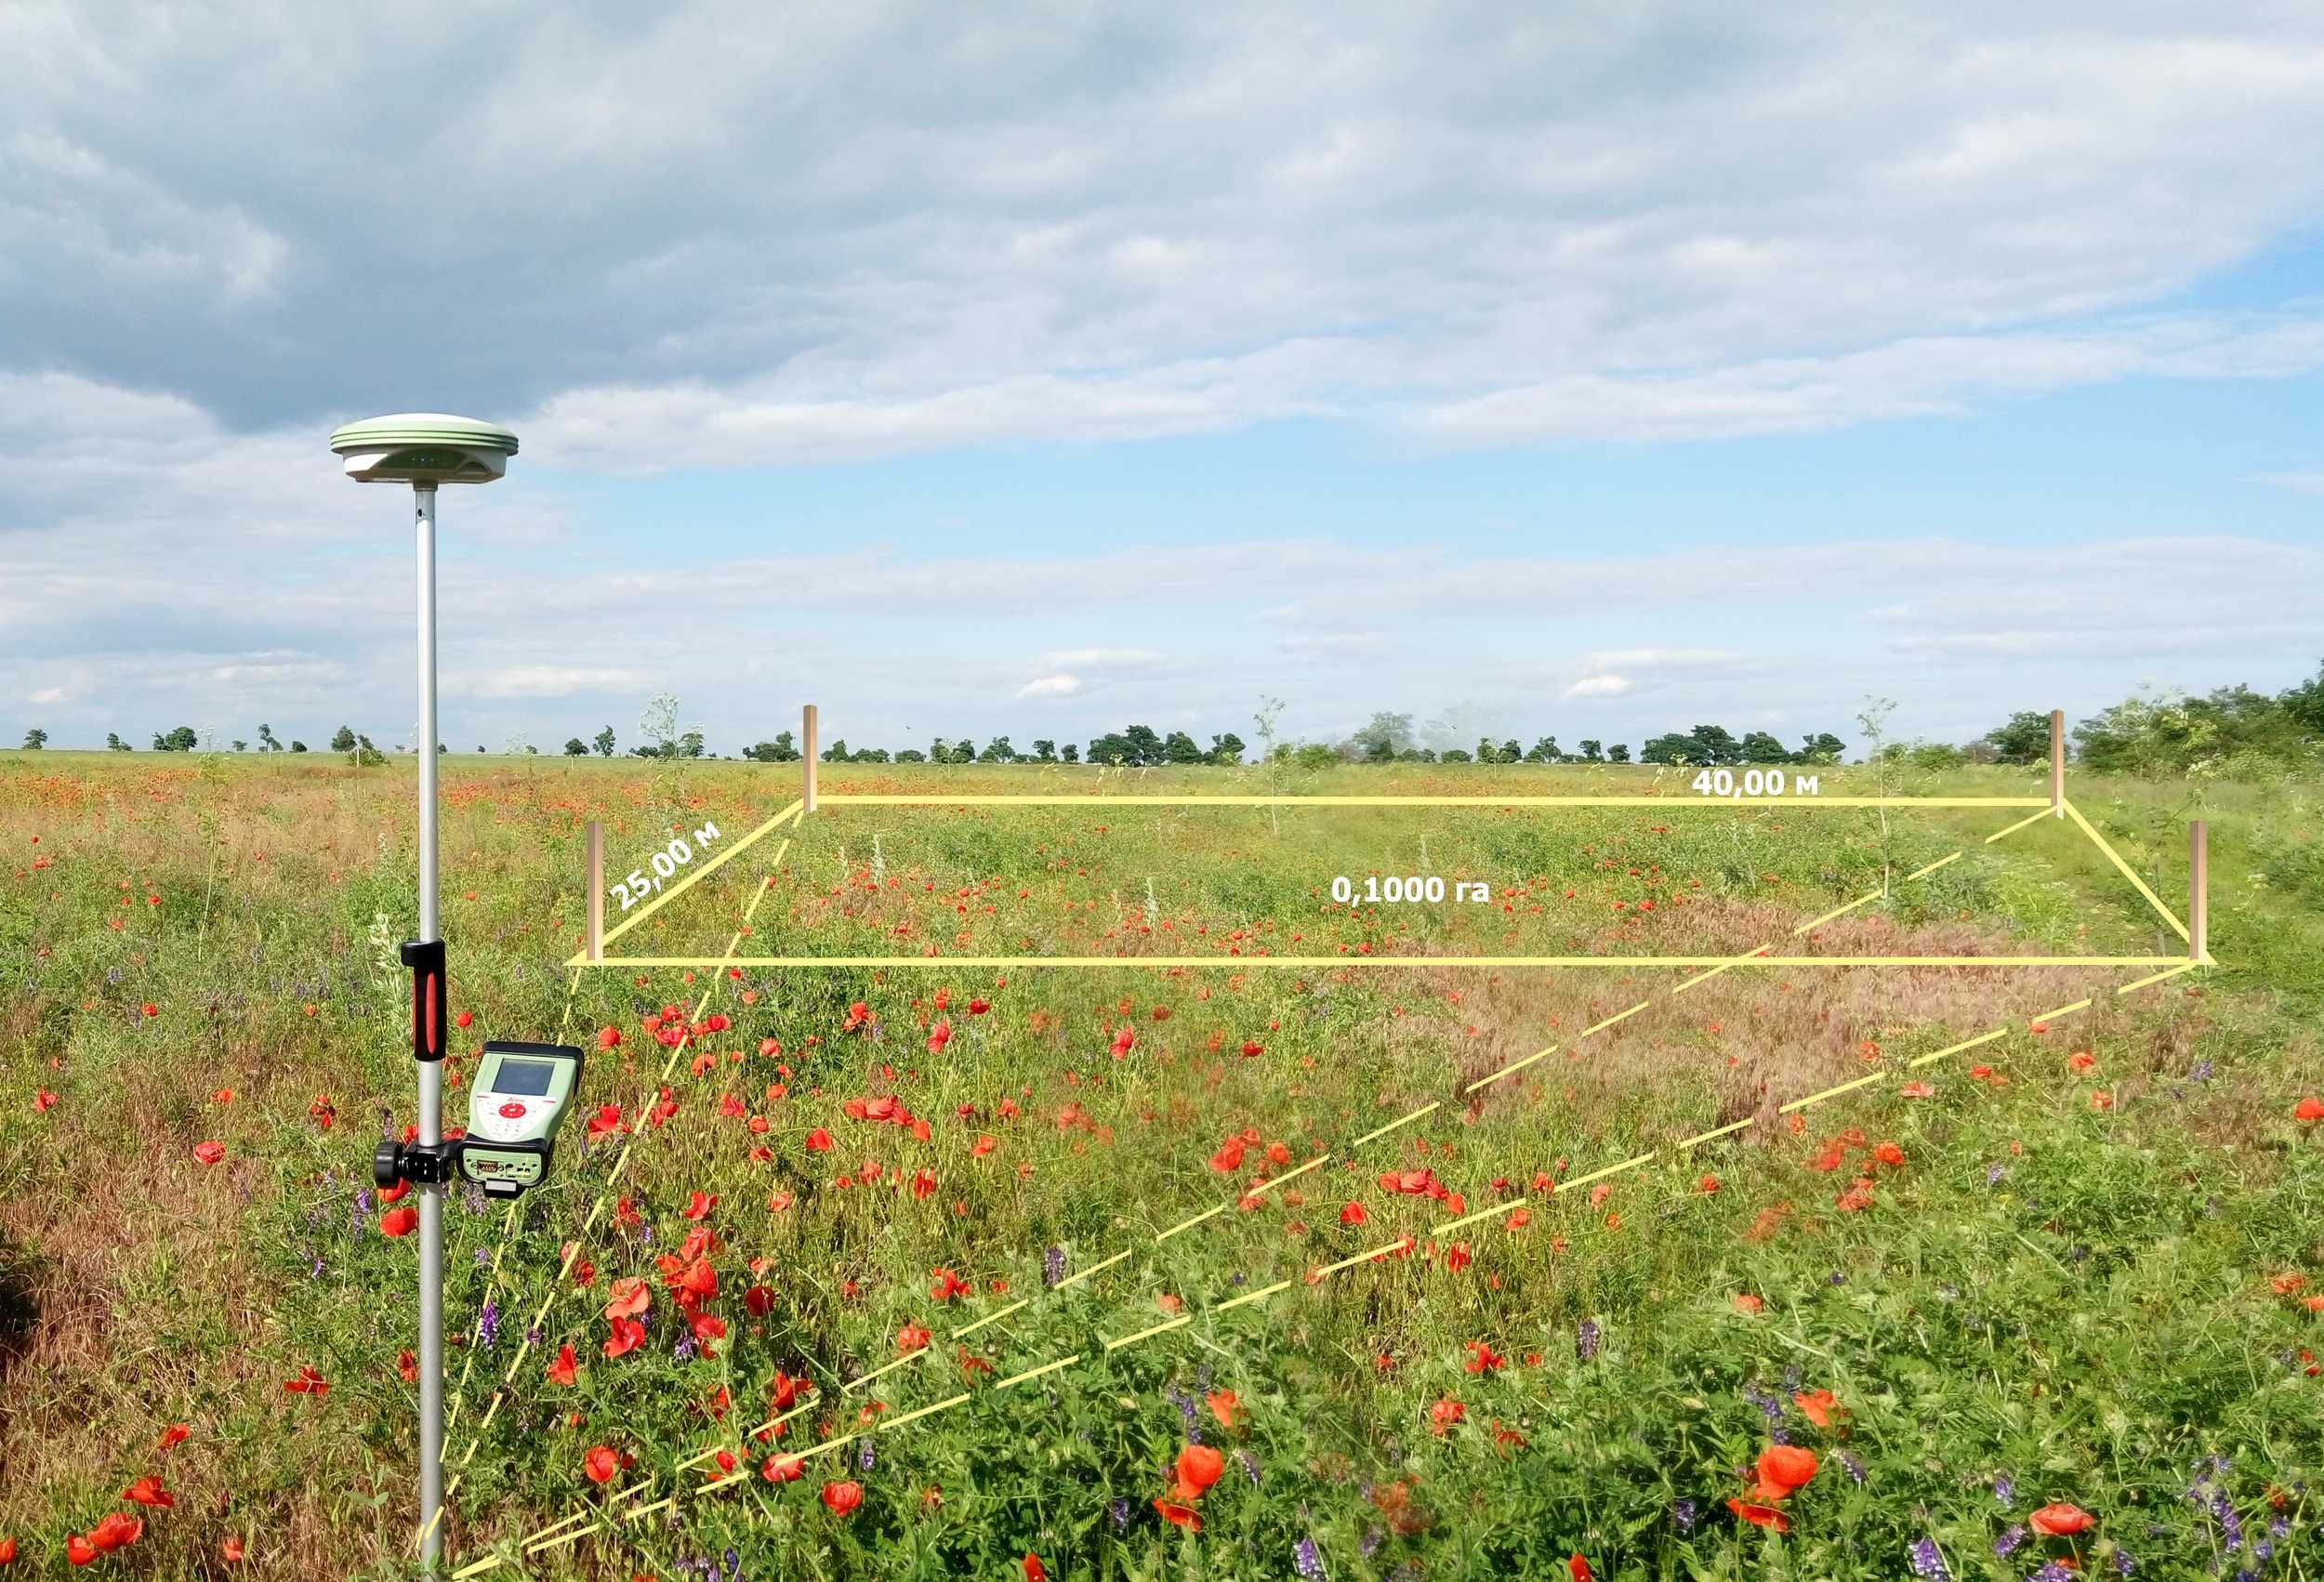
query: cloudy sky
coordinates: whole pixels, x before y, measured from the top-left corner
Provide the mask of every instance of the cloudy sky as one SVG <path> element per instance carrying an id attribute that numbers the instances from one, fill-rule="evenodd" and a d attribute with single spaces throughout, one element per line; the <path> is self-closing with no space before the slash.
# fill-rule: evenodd
<path id="1" fill-rule="evenodd" d="M 1380 708 L 1461 717 L 1498 734 L 1629 740 L 1700 721 L 1844 735 L 1865 693 L 1895 697 L 1905 732 L 1966 739 L 2019 706 L 2090 711 L 2142 684 L 2283 686 L 2316 671 L 2324 643 L 2324 10 L 2311 4 L 1340 6 L 406 4 L 388 25 L 322 7 L 5 0 L 0 49 L 17 62 L 0 122 L 0 730 L 80 745 L 169 729 L 408 741 L 415 712 L 408 495 L 343 480 L 324 444 L 334 424 L 379 412 L 445 409 L 508 423 L 523 443 L 505 482 L 442 500 L 443 736 L 458 749 L 615 730 L 626 745 L 659 688 L 730 754 L 821 704 L 828 734 L 897 746 L 945 736 L 1079 739 L 1130 721 L 1247 735 L 1261 693 L 1284 697 L 1291 732 L 1330 736 Z"/>

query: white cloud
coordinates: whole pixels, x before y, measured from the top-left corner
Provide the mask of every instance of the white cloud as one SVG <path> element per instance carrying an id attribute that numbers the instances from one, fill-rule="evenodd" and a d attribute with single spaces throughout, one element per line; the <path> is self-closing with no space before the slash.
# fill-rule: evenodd
<path id="1" fill-rule="evenodd" d="M 1634 684 L 1628 679 L 1615 673 L 1586 678 L 1571 684 L 1565 688 L 1563 695 L 1568 699 L 1619 696 L 1632 690 Z"/>
<path id="2" fill-rule="evenodd" d="M 1042 656 L 1038 663 L 1043 669 L 1065 669 L 1117 668 L 1148 666 L 1161 662 L 1164 656 L 1156 651 L 1132 648 L 1117 649 L 1089 648 L 1051 652 Z"/>
<path id="3" fill-rule="evenodd" d="M 634 668 L 542 665 L 509 666 L 489 672 L 475 681 L 445 689 L 489 699 L 560 698 L 587 693 L 640 692 L 648 686 L 647 677 Z"/>
<path id="4" fill-rule="evenodd" d="M 62 702 L 66 695 L 64 689 L 58 687 L 48 687 L 33 692 L 29 696 L 29 702 L 35 705 L 45 705 Z"/>
<path id="5" fill-rule="evenodd" d="M 1723 664 L 1732 661 L 1737 656 L 1726 650 L 1705 648 L 1638 648 L 1594 651 L 1587 656 L 1586 665 L 1590 669 L 1655 669 Z"/>
<path id="6" fill-rule="evenodd" d="M 2279 471 L 2250 474 L 2246 481 L 2266 484 L 2304 494 L 2324 495 L 2324 471 Z"/>
<path id="7" fill-rule="evenodd" d="M 1060 674 L 1038 678 L 1019 688 L 1015 695 L 1022 698 L 1065 697 L 1082 691 L 1082 681 L 1071 674 Z"/>
<path id="8" fill-rule="evenodd" d="M 1344 632 L 1340 633 L 1293 633 L 1280 638 L 1276 644 L 1277 650 L 1289 654 L 1310 658 L 1367 657 L 1382 653 L 1388 647 L 1386 636 L 1378 632 Z"/>

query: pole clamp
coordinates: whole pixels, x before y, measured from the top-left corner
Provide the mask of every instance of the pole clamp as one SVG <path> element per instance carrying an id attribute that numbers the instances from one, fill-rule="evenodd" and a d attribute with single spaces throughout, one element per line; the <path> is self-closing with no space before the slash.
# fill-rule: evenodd
<path id="1" fill-rule="evenodd" d="M 445 943 L 441 940 L 423 942 L 403 942 L 399 948 L 400 959 L 414 974 L 413 1007 L 413 1058 L 427 1064 L 442 1061 L 445 1052 L 444 1028 L 448 1017 Z"/>

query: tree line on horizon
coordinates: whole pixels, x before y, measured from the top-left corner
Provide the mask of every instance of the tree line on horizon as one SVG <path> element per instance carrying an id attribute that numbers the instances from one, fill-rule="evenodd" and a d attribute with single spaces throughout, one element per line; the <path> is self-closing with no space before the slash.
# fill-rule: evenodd
<path id="1" fill-rule="evenodd" d="M 2151 773 L 2184 771 L 2207 763 L 2234 772 L 2324 764 L 2324 665 L 2316 677 L 2273 695 L 2238 684 L 2199 696 L 2136 694 L 2072 726 L 2069 755 L 2085 769 Z M 1315 767 L 1340 763 L 1629 764 L 1710 766 L 1840 763 L 1850 744 L 1829 730 L 1804 734 L 1794 748 L 1764 730 L 1737 733 L 1708 723 L 1647 738 L 1633 756 L 1629 744 L 1581 737 L 1571 750 L 1545 733 L 1525 748 L 1517 738 L 1481 736 L 1474 747 L 1422 745 L 1410 714 L 1382 711 L 1339 743 L 1277 740 L 1274 727 L 1281 701 L 1266 698 L 1255 718 L 1261 760 Z M 1204 746 L 1191 733 L 1135 724 L 1093 737 L 1087 745 L 1041 738 L 1021 752 L 1004 733 L 979 745 L 970 737 L 935 737 L 928 748 L 852 747 L 840 737 L 818 753 L 822 761 L 837 763 L 1040 764 L 1150 767 L 1241 764 L 1248 746 L 1233 731 L 1212 734 Z M 2043 711 L 2023 709 L 1969 744 L 1886 741 L 1879 731 L 1880 711 L 1860 716 L 1869 757 L 1933 769 L 1974 763 L 2021 765 L 2044 761 L 2049 754 L 2049 716 Z M 655 759 L 712 758 L 701 731 L 675 729 L 676 699 L 662 695 L 647 726 L 654 741 L 628 748 L 628 756 Z M 343 724 L 329 740 L 329 748 L 359 765 L 384 762 L 387 755 L 366 736 Z M 803 755 L 787 729 L 740 751 L 738 758 L 766 763 L 797 762 Z M 571 736 L 561 748 L 564 758 L 616 757 L 618 739 L 609 724 L 588 741 Z M 202 744 L 191 725 L 152 733 L 152 751 L 193 753 Z M 257 727 L 257 751 L 307 753 L 304 741 L 284 742 L 263 721 Z M 23 750 L 46 749 L 49 733 L 35 726 L 25 732 Z M 118 753 L 136 750 L 116 732 L 107 733 L 106 747 Z M 537 755 L 519 738 L 507 750 Z M 248 751 L 251 742 L 236 738 L 231 750 Z"/>

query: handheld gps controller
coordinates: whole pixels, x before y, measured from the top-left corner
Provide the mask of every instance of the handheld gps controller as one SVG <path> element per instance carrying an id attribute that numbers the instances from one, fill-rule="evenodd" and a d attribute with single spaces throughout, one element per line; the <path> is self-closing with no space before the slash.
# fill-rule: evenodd
<path id="1" fill-rule="evenodd" d="M 470 1091 L 469 1119 L 466 1136 L 432 1146 L 382 1141 L 375 1153 L 375 1180 L 384 1188 L 402 1179 L 422 1183 L 442 1183 L 456 1171 L 460 1178 L 482 1187 L 488 1195 L 512 1197 L 545 1180 L 556 1133 L 572 1105 L 582 1066 L 583 1052 L 578 1047 L 511 1041 L 487 1041 Z"/>

